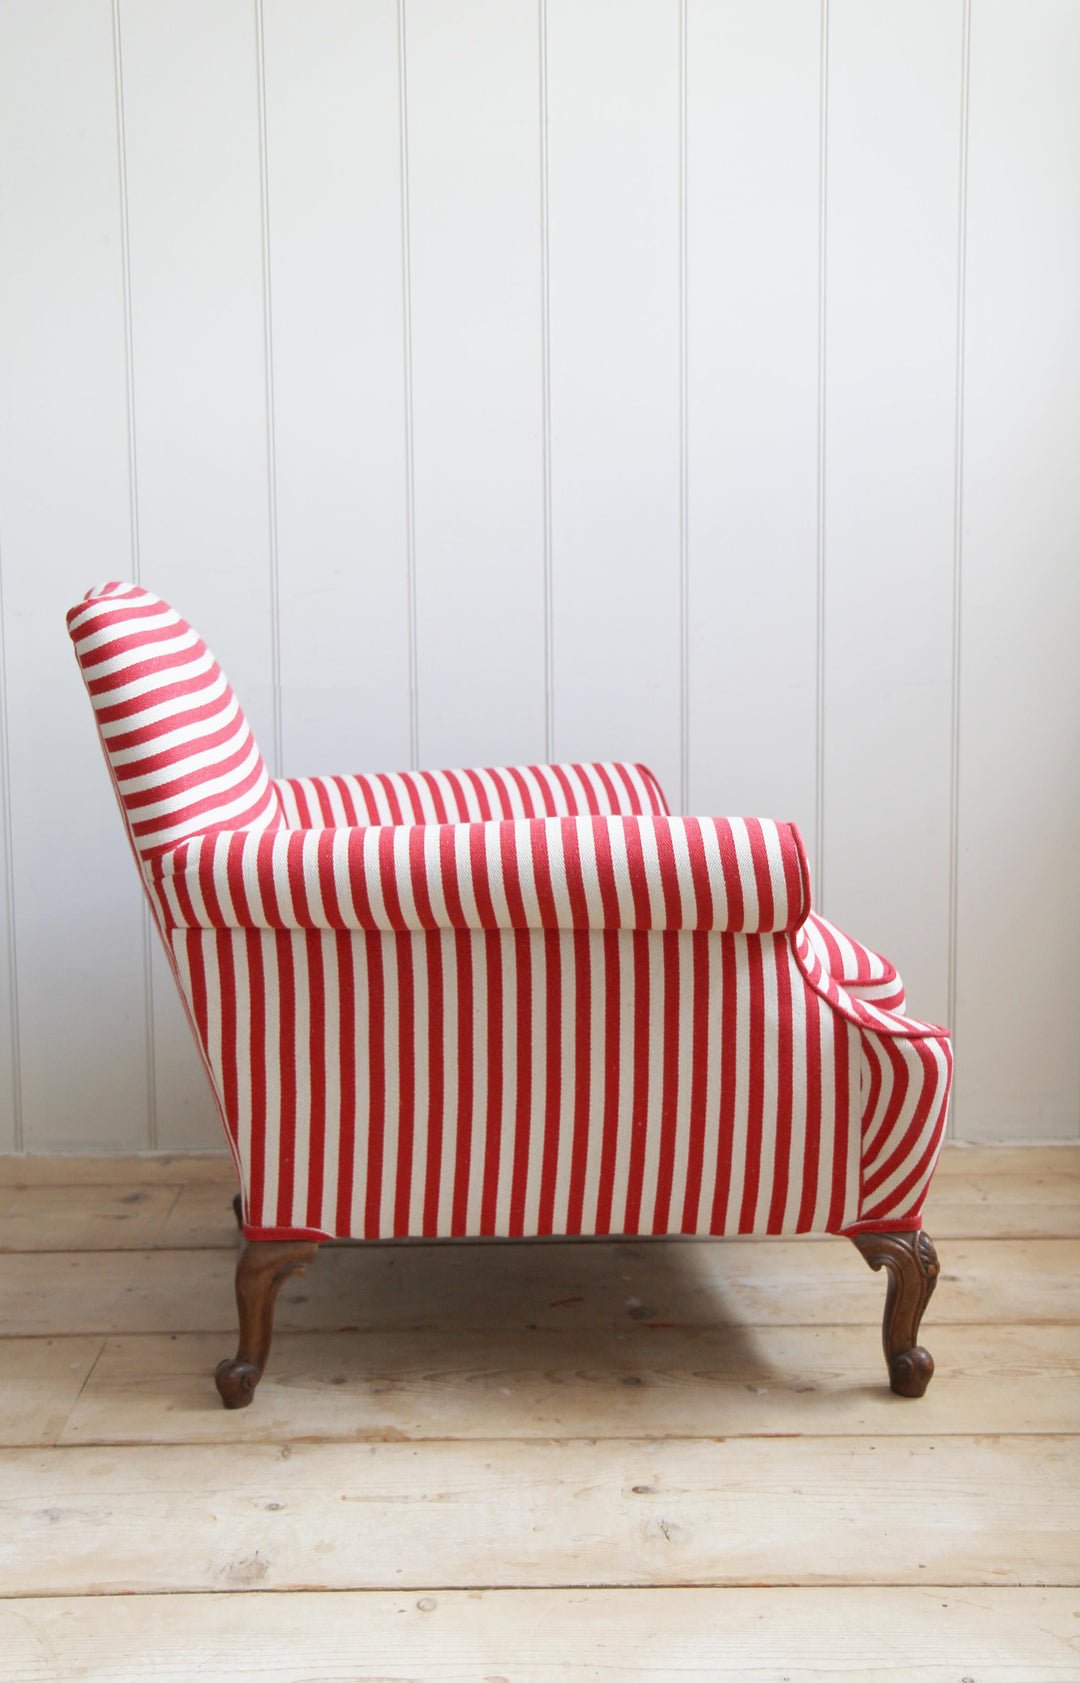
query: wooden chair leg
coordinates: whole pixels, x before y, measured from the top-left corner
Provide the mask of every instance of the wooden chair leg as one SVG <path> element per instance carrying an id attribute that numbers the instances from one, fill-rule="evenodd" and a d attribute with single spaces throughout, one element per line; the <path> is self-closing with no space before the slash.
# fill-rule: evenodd
<path id="1" fill-rule="evenodd" d="M 239 1344 L 236 1357 L 219 1362 L 215 1375 L 215 1381 L 225 1407 L 232 1409 L 248 1406 L 264 1370 L 271 1343 L 275 1300 L 284 1281 L 292 1275 L 303 1272 L 316 1253 L 318 1243 L 307 1241 L 247 1241 L 237 1264 L 235 1286 L 239 1317 Z"/>
<path id="2" fill-rule="evenodd" d="M 934 1245 L 923 1231 L 895 1232 L 866 1232 L 851 1236 L 854 1243 L 874 1271 L 885 1267 L 888 1275 L 883 1325 L 883 1344 L 893 1392 L 904 1397 L 922 1397 L 934 1372 L 933 1356 L 917 1342 L 921 1319 L 936 1285 L 939 1264 Z"/>

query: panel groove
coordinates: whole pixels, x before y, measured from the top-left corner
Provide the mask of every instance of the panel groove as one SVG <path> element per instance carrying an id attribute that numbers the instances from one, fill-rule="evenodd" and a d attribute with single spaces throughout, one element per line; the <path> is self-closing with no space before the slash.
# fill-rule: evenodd
<path id="1" fill-rule="evenodd" d="M 406 555 L 407 586 L 410 763 L 413 770 L 419 768 L 418 622 L 416 572 L 411 274 L 407 70 L 405 0 L 397 1 L 402 268 L 403 310 L 403 360 L 405 431 Z"/>
<path id="2" fill-rule="evenodd" d="M 957 997 L 957 949 L 959 889 L 959 804 L 961 725 L 962 602 L 963 596 L 963 497 L 964 375 L 968 151 L 970 74 L 971 0 L 963 0 L 962 27 L 960 142 L 958 198 L 955 402 L 953 599 L 952 604 L 952 672 L 951 705 L 947 989 L 948 1023 L 955 1033 Z M 951 1108 L 946 1132 L 952 1136 L 954 1121 Z"/>
<path id="3" fill-rule="evenodd" d="M 271 633 L 272 718 L 274 775 L 280 777 L 284 774 L 280 618 L 280 587 L 278 557 L 278 515 L 273 354 L 273 329 L 270 248 L 270 221 L 266 103 L 266 73 L 263 0 L 255 0 L 255 33 L 259 155 L 260 209 L 266 435 L 268 544 Z"/>
<path id="4" fill-rule="evenodd" d="M 544 624 L 544 679 L 545 701 L 544 726 L 545 758 L 550 763 L 555 758 L 554 641 L 554 616 L 552 560 L 551 513 L 552 504 L 551 461 L 550 309 L 548 129 L 547 0 L 538 0 L 540 163 L 541 341 L 542 431 L 542 488 Z"/>
<path id="5" fill-rule="evenodd" d="M 679 0 L 678 84 L 678 155 L 679 315 L 678 328 L 679 350 L 679 573 L 680 665 L 680 812 L 687 812 L 690 786 L 690 677 L 688 471 L 688 294 L 687 43 L 688 27 L 687 0 Z"/>
<path id="6" fill-rule="evenodd" d="M 111 8 L 117 148 L 117 160 L 124 339 L 127 465 L 130 535 L 130 576 L 134 582 L 141 583 L 137 447 L 135 414 L 134 357 L 127 171 L 127 155 L 120 0 L 112 0 Z M 142 957 L 145 1004 L 144 1038 L 147 1091 L 147 1148 L 158 1150 L 157 1082 L 154 1019 L 152 948 L 154 936 L 148 905 L 141 907 Z"/>
<path id="7" fill-rule="evenodd" d="M 817 439 L 816 652 L 815 801 L 814 821 L 815 827 L 815 905 L 824 905 L 825 702 L 826 566 L 826 364 L 828 148 L 828 70 L 829 0 L 821 0 L 820 28 L 818 294 Z"/>

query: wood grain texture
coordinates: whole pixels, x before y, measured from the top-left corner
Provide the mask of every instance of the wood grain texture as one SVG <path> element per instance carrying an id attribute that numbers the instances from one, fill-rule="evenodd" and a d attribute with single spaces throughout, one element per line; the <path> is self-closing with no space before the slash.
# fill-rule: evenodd
<path id="1" fill-rule="evenodd" d="M 92 1337 L 4 1339 L 0 1347 L 0 1446 L 55 1443 L 103 1348 L 103 1339 Z"/>
<path id="2" fill-rule="evenodd" d="M 284 1286 L 275 1321 L 280 1331 L 319 1331 L 358 1328 L 531 1325 L 547 1328 L 740 1325 L 879 1325 L 882 1284 L 867 1272 L 847 1242 L 751 1241 L 538 1242 L 534 1241 L 325 1247 L 305 1280 Z M 191 1250 L 0 1255 L 0 1335 L 218 1331 L 230 1338 L 236 1326 L 233 1293 L 234 1251 Z M 1080 1240 L 1028 1240 L 951 1242 L 926 1329 L 955 1323 L 1003 1324 L 1074 1322 L 1080 1319 Z"/>
<path id="3" fill-rule="evenodd" d="M 169 1216 L 181 1197 L 181 1189 L 169 1186 L 146 1187 L 108 1186 L 62 1187 L 40 1186 L 0 1189 L 0 1252 L 71 1251 L 150 1248 L 162 1243 Z"/>
<path id="4" fill-rule="evenodd" d="M 78 1189 L 95 1186 L 152 1187 L 165 1185 L 177 1188 L 209 1182 L 235 1188 L 237 1177 L 231 1158 L 225 1150 L 201 1153 L 145 1152 L 50 1155 L 16 1154 L 0 1155 L 0 1187 L 52 1186 Z"/>
<path id="5" fill-rule="evenodd" d="M 237 1589 L 544 1587 L 562 1584 L 907 1584 L 1064 1585 L 1075 1583 L 1080 1488 L 1074 1444 L 1067 1438 L 1040 1436 L 995 1439 L 857 1438 L 476 1443 L 170 1446 L 0 1451 L 0 1569 L 8 1594 L 106 1594 Z M 927 1524 L 926 1489 L 933 1487 L 935 1522 Z"/>
<path id="6" fill-rule="evenodd" d="M 1023 1146 L 946 1143 L 935 1171 L 935 1180 L 940 1181 L 942 1177 L 955 1177 L 972 1183 L 984 1176 L 1047 1176 L 1056 1181 L 1080 1176 L 1080 1146 L 1061 1142 L 1054 1144 Z"/>
<path id="7" fill-rule="evenodd" d="M 33 1305 L 173 1315 L 160 1333 L 0 1338 L 0 1669 L 16 1683 L 91 1675 L 105 1683 L 229 1674 L 301 1683 L 413 1677 L 539 1683 L 594 1677 L 817 1683 L 822 1679 L 1074 1683 L 1080 1650 L 1075 1539 L 1080 1518 L 1076 1441 L 1075 1241 L 1000 1239 L 951 1245 L 931 1321 L 946 1301 L 955 1257 L 966 1274 L 951 1287 L 976 1321 L 933 1325 L 936 1382 L 917 1404 L 891 1396 L 882 1380 L 877 1334 L 881 1289 L 846 1245 L 825 1243 L 390 1246 L 325 1249 L 311 1276 L 374 1295 L 384 1326 L 283 1333 L 254 1411 L 225 1413 L 212 1389 L 213 1360 L 231 1346 L 231 1302 L 226 1332 L 195 1330 L 218 1266 L 227 1301 L 235 1248 L 7 1254 L 0 1267 L 57 1272 Z M 117 1197 L 147 1193 L 132 1220 L 159 1224 L 182 1203 L 184 1179 L 98 1181 L 91 1162 L 82 1219 L 117 1224 Z M 864 1314 L 835 1290 L 843 1324 L 786 1323 L 794 1273 L 829 1275 L 835 1254 L 867 1291 Z M 980 1188 L 995 1209 L 1031 1208 L 1043 1193 L 1017 1153 L 952 1153 L 946 1162 L 985 1160 Z M 76 1215 L 70 1161 L 61 1182 L 6 1187 L 0 1205 L 18 1229 Z M 229 1204 L 223 1166 L 202 1158 L 190 1192 Z M 1028 1300 L 1019 1325 L 995 1319 L 1020 1270 Z M 160 1276 L 130 1287 L 163 1263 L 186 1290 L 171 1303 Z M 961 1202 L 970 1182 L 946 1172 L 941 1185 Z M 1073 1315 L 1031 1324 L 1039 1301 Z M 291 1304 L 291 1315 L 321 1314 L 332 1300 Z M 1027 1159 L 1034 1172 L 1071 1154 L 1044 1152 Z M 161 1178 L 192 1166 L 152 1160 Z M 700 1320 L 707 1302 L 729 1319 Z"/>
<path id="8" fill-rule="evenodd" d="M 884 1381 L 879 1342 L 870 1327 L 779 1327 L 527 1330 L 506 1328 L 279 1334 L 253 1410 L 227 1416 L 218 1405 L 211 1374 L 226 1345 L 219 1333 L 110 1337 L 73 1406 L 66 1358 L 57 1358 L 45 1437 L 6 1434 L 10 1445 L 53 1441 L 58 1418 L 62 1444 L 418 1441 L 443 1438 L 690 1437 L 992 1434 L 1031 1431 L 1070 1432 L 1076 1427 L 1080 1356 L 1074 1327 L 937 1327 L 933 1335 L 936 1380 L 916 1410 L 893 1397 Z M 24 1407 L 19 1430 L 32 1433 L 32 1413 Z"/>
<path id="9" fill-rule="evenodd" d="M 901 1675 L 907 1683 L 955 1683 L 964 1675 L 993 1683 L 1073 1683 L 1080 1661 L 1075 1592 L 1061 1589 L 910 1589 L 847 1587 L 840 1589 L 651 1589 L 449 1592 L 422 1595 L 385 1592 L 258 1596 L 254 1624 L 250 1600 L 237 1593 L 104 1599 L 53 1598 L 0 1602 L 0 1631 L 11 1683 L 71 1683 L 86 1676 L 86 1657 L 92 1653 L 99 1683 L 185 1683 L 193 1677 L 239 1675 L 258 1683 L 386 1683 L 386 1678 L 422 1677 L 426 1683 L 585 1683 L 600 1677 L 615 1683 L 646 1679 L 693 1683 L 835 1683 L 843 1678 L 870 1683 Z"/>
<path id="10" fill-rule="evenodd" d="M 924 1214 L 925 1226 L 943 1240 L 955 1237 L 1080 1237 L 1080 1185 L 1072 1174 L 1019 1176 L 989 1173 L 968 1179 L 947 1172 L 933 1182 Z"/>

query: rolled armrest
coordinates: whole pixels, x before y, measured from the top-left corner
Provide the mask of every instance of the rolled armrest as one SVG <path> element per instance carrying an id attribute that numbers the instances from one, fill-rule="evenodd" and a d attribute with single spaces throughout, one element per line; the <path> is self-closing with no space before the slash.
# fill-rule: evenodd
<path id="1" fill-rule="evenodd" d="M 764 819 L 617 816 L 512 820 L 415 826 L 395 825 L 273 832 L 221 831 L 190 839 L 154 861 L 149 876 L 169 927 L 372 930 L 487 929 L 677 929 L 757 933 L 789 931 L 800 924 L 810 908 L 809 875 L 797 827 Z"/>
<path id="2" fill-rule="evenodd" d="M 644 765 L 621 762 L 595 762 L 293 778 L 274 784 L 289 829 L 365 825 L 420 825 L 542 817 L 668 814 L 669 808 L 656 776 Z"/>

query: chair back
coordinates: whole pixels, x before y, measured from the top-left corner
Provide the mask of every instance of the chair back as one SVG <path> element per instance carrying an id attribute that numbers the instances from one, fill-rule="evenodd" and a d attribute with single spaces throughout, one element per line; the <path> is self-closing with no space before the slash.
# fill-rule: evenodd
<path id="1" fill-rule="evenodd" d="M 94 588 L 67 616 L 68 629 L 95 713 L 100 738 L 135 850 L 146 863 L 186 838 L 220 830 L 278 829 L 285 822 L 278 796 L 241 707 L 217 661 L 194 629 L 159 597 L 135 584 L 114 581 Z"/>

